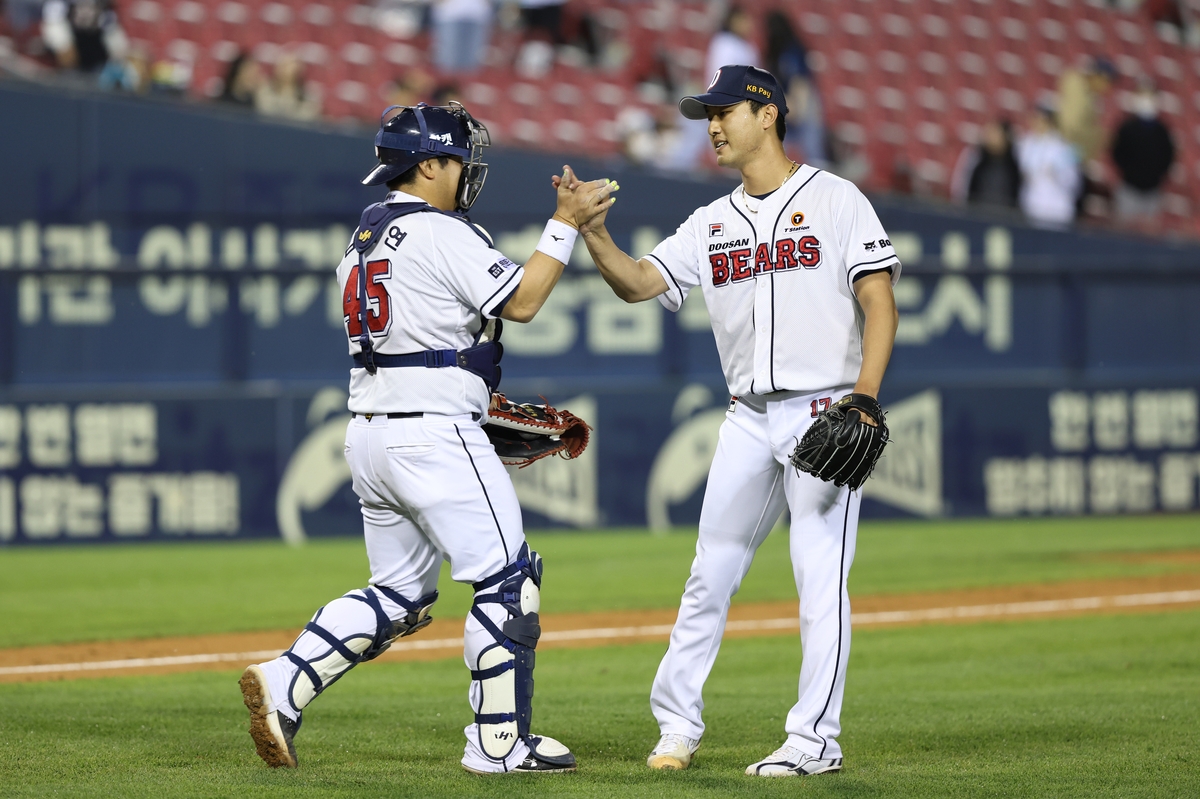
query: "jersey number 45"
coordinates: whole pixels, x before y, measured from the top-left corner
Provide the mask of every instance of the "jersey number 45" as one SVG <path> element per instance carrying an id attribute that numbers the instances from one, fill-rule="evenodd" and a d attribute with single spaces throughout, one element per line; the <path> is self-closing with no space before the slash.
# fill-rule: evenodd
<path id="1" fill-rule="evenodd" d="M 390 260 L 384 259 L 366 263 L 367 326 L 371 334 L 376 335 L 386 334 L 390 325 L 390 299 L 383 281 L 390 277 Z M 343 296 L 344 317 L 350 339 L 356 339 L 362 335 L 362 314 L 359 293 L 359 266 L 353 266 L 349 274 Z"/>

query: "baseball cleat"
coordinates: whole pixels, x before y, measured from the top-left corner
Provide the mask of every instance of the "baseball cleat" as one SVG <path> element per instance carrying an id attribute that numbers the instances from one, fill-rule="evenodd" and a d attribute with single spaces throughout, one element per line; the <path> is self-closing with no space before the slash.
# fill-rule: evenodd
<path id="1" fill-rule="evenodd" d="M 266 675 L 258 665 L 248 666 L 239 681 L 245 705 L 250 711 L 250 735 L 254 741 L 258 755 L 272 768 L 286 767 L 293 768 L 299 765 L 292 740 L 300 727 L 300 718 L 294 721 L 276 710 L 268 688 Z"/>
<path id="2" fill-rule="evenodd" d="M 762 761 L 753 764 L 746 769 L 746 775 L 772 777 L 807 776 L 838 771 L 842 768 L 843 758 L 821 759 L 812 757 L 789 745 L 784 745 Z"/>
<path id="3" fill-rule="evenodd" d="M 561 773 L 574 772 L 576 768 L 576 759 L 567 747 L 555 739 L 544 736 L 528 735 L 525 740 L 529 748 L 528 754 L 518 765 L 506 771 L 485 771 L 463 764 L 465 770 L 472 773 L 484 775 L 512 773 Z"/>
<path id="4" fill-rule="evenodd" d="M 693 739 L 677 734 L 663 734 L 657 744 L 647 758 L 647 764 L 649 768 L 659 770 L 683 770 L 689 767 L 692 757 L 699 747 L 700 739 Z"/>

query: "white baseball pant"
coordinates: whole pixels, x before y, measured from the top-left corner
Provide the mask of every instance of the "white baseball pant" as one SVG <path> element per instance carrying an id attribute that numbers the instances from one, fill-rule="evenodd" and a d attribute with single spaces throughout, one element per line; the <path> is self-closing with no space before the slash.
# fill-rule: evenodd
<path id="1" fill-rule="evenodd" d="M 352 418 L 347 428 L 345 455 L 352 472 L 354 489 L 360 500 L 372 584 L 391 588 L 412 602 L 435 591 L 443 557 L 450 562 L 453 580 L 470 584 L 484 580 L 514 561 L 525 540 L 519 503 L 510 479 L 481 426 L 468 415 L 388 419 L 386 414 Z M 375 617 L 365 604 L 344 598 L 330 602 L 319 616 L 319 623 L 339 639 L 375 634 Z M 465 729 L 467 740 L 463 763 L 479 771 L 507 771 L 527 757 L 528 746 L 520 740 L 502 763 L 486 756 L 479 747 L 476 723 Z M 480 653 L 496 641 L 470 613 L 464 628 L 464 659 L 469 669 L 477 669 Z M 289 696 L 298 668 L 284 656 L 264 665 L 274 696 Z M 292 650 L 305 659 L 321 657 L 330 647 L 315 635 L 302 635 Z M 501 605 L 489 604 L 480 607 L 499 626 L 510 617 Z M 472 682 L 469 701 L 477 713 L 482 701 L 478 682 Z M 393 618 L 404 618 L 405 610 L 382 598 L 383 608 Z M 312 697 L 306 694 L 299 707 L 285 705 L 280 709 L 292 718 Z"/>
<path id="2" fill-rule="evenodd" d="M 674 733 L 698 740 L 704 732 L 702 690 L 719 650 L 731 601 L 758 550 L 786 505 L 791 511 L 790 552 L 799 599 L 802 656 L 798 701 L 786 716 L 787 743 L 816 758 L 842 758 L 837 740 L 850 644 L 850 607 L 846 583 L 854 555 L 860 500 L 859 494 L 797 471 L 787 459 L 813 420 L 813 412 L 850 391 L 846 387 L 812 394 L 781 393 L 740 397 L 722 425 L 701 512 L 697 550 L 668 649 L 657 672 L 651 692 L 651 707 L 663 734 Z"/>

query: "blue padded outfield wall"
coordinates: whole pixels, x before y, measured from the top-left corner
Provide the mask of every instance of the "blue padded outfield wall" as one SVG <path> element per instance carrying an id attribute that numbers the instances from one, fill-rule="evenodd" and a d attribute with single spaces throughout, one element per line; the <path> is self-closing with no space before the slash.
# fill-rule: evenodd
<path id="1" fill-rule="evenodd" d="M 0 544 L 241 536 L 286 538 L 357 533 L 357 508 L 342 453 L 347 370 L 340 298 L 332 273 L 362 207 L 380 195 L 355 183 L 373 163 L 369 132 L 296 128 L 205 108 L 51 92 L 0 85 L 0 118 L 22 121 L 0 130 L 0 475 Z M 866 489 L 866 515 L 927 517 L 1196 511 L 1199 502 L 1200 248 L 1093 233 L 1041 232 L 1009 219 L 972 216 L 902 198 L 872 198 L 906 267 L 897 291 L 902 323 L 883 396 L 895 440 Z M 531 526 L 694 525 L 727 397 L 701 296 L 695 294 L 677 315 L 653 302 L 629 306 L 613 297 L 580 247 L 564 279 L 534 323 L 505 329 L 504 391 L 521 400 L 543 395 L 594 423 L 593 444 L 580 461 L 544 461 L 512 474 Z M 646 253 L 696 207 L 729 191 L 730 183 L 683 181 L 614 164 L 571 159 L 581 176 L 619 178 L 624 189 L 608 224 L 619 244 L 636 254 Z M 527 259 L 554 204 L 549 178 L 561 168 L 562 158 L 495 150 L 490 178 L 473 215 L 513 260 Z"/>

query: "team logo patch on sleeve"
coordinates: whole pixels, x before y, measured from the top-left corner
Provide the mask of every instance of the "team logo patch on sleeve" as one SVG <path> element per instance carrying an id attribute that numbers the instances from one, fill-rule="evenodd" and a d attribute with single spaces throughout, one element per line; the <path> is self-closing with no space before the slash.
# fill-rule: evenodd
<path id="1" fill-rule="evenodd" d="M 714 223 L 709 225 L 709 233 L 710 237 L 721 237 L 724 233 L 723 223 Z"/>
<path id="2" fill-rule="evenodd" d="M 502 258 L 488 268 L 488 273 L 494 278 L 498 280 L 502 277 L 506 270 L 515 266 L 514 262 L 506 258 Z"/>

